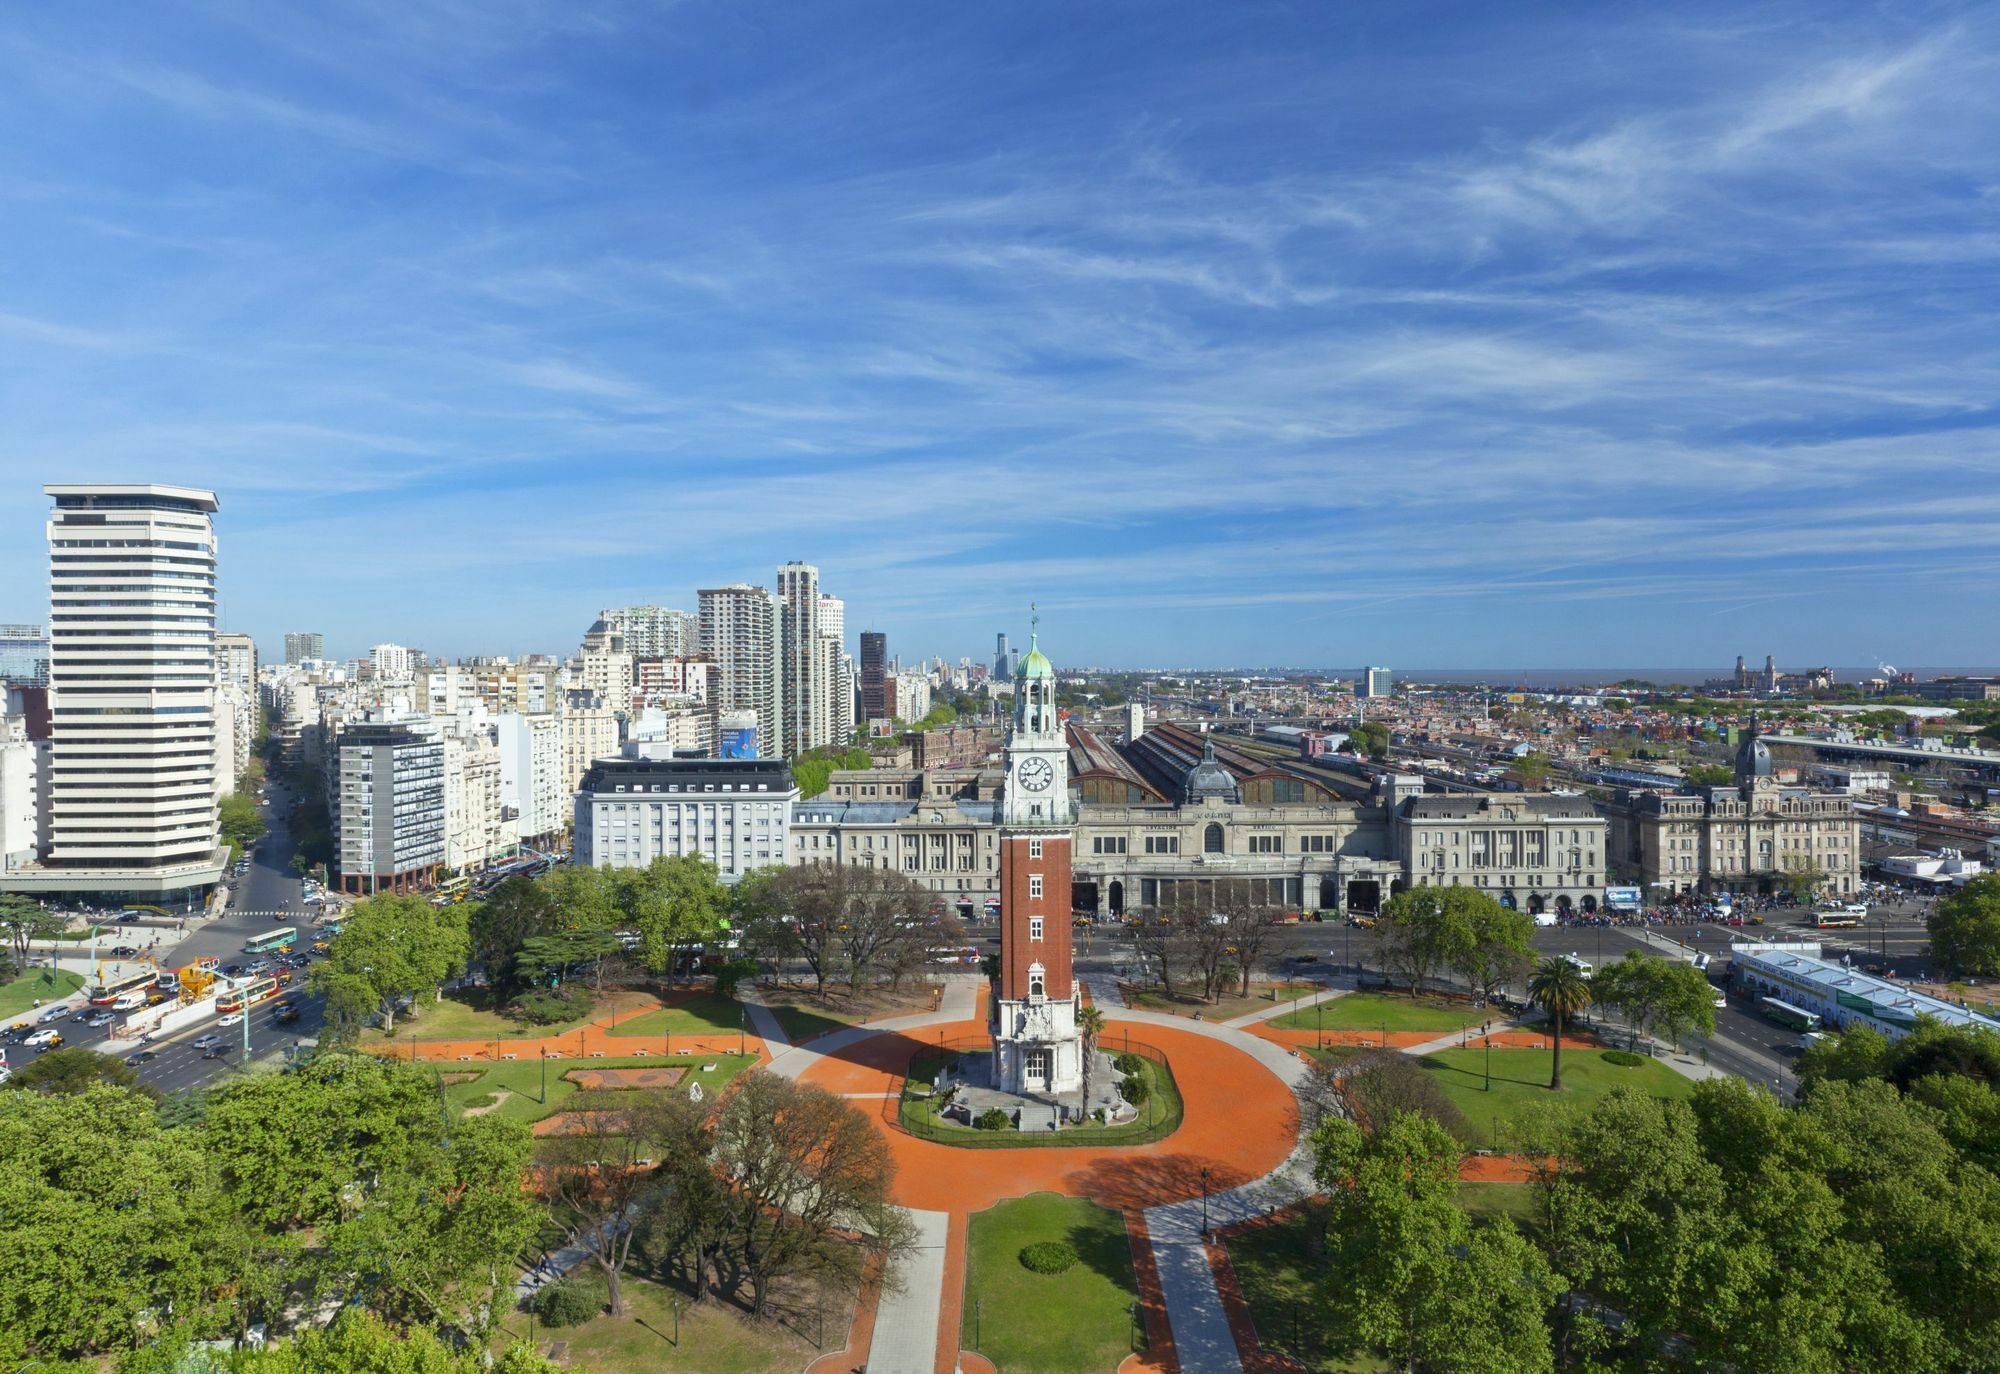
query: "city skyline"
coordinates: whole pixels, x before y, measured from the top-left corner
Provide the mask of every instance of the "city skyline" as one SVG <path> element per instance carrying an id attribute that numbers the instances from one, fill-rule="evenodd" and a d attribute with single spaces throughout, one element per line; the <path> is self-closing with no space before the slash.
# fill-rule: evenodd
<path id="1" fill-rule="evenodd" d="M 200 7 L 104 27 L 75 12 L 25 13 L 0 50 L 0 109 L 39 132 L 0 151 L 11 241 L 37 268 L 0 288 L 0 365 L 8 371 L 0 620 L 45 618 L 41 483 L 149 481 L 217 491 L 221 623 L 275 655 L 285 631 L 312 626 L 349 657 L 385 640 L 444 654 L 570 652 L 600 606 L 696 606 L 695 593 L 810 560 L 847 601 L 849 631 L 883 630 L 897 654 L 983 660 L 996 628 L 1023 635 L 1031 599 L 1070 661 L 1103 664 L 1725 664 L 1742 651 L 1792 664 L 1987 663 L 1985 587 L 2000 561 L 2000 508 L 1992 498 L 1991 206 L 2000 178 L 1993 15 L 1948 5 L 1913 15 L 1789 5 L 1558 16 L 1181 6 L 1148 17 L 1028 7 L 946 16 L 917 33 L 886 6 L 757 22 L 722 6 L 571 11 L 524 3 L 438 43 L 449 9 L 269 15 Z"/>

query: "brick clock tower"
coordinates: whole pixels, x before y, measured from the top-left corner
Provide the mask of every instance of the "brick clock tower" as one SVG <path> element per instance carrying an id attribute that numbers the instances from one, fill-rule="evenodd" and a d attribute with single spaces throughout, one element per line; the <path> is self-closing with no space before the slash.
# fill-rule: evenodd
<path id="1" fill-rule="evenodd" d="M 1000 812 L 1001 953 L 998 987 L 993 1001 L 994 1085 L 1023 1096 L 1076 1093 L 1082 1086 L 1081 1041 L 1076 1021 L 1081 999 L 1072 973 L 1071 896 L 1073 810 L 1068 791 L 1067 750 L 1056 700 L 1056 680 L 1051 662 L 1032 644 L 1017 670 L 1013 721 L 1004 747 L 1005 773 Z"/>

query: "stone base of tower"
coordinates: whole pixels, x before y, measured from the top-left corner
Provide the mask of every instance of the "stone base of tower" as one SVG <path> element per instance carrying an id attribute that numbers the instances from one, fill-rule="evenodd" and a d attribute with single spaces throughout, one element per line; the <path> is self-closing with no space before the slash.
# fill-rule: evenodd
<path id="1" fill-rule="evenodd" d="M 1042 1095 L 1051 1096 L 1080 1092 L 1082 1085 L 1082 1042 L 1077 1023 L 1081 994 L 1073 992 L 1070 998 L 1057 1001 L 1020 1002 L 1003 1000 L 997 1003 L 993 1031 L 994 1052 L 993 1083 L 999 1090 L 1027 1097 Z"/>

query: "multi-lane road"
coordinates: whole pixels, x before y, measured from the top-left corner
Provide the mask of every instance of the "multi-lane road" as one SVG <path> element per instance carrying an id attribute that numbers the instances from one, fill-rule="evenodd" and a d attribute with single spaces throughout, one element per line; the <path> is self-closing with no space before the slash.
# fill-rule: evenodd
<path id="1" fill-rule="evenodd" d="M 97 942 L 102 951 L 129 945 L 163 968 L 182 968 L 199 958 L 213 956 L 225 964 L 243 960 L 243 943 L 253 936 L 289 923 L 302 931 L 301 949 L 312 917 L 302 901 L 301 884 L 289 867 L 294 848 L 285 817 L 291 801 L 275 781 L 261 810 L 270 829 L 253 853 L 248 874 L 234 881 L 229 907 L 214 916 L 193 915 L 183 920 L 152 917 L 104 931 Z M 89 1048 L 121 1059 L 140 1051 L 153 1055 L 138 1066 L 141 1080 L 168 1093 L 201 1087 L 244 1067 L 245 1024 L 219 1028 L 213 1018 L 143 1045 L 109 1036 L 110 1027 L 90 1027 L 70 1017 L 57 1024 L 67 1046 Z M 300 1016 L 290 1023 L 279 1023 L 271 1001 L 252 1008 L 247 1018 L 251 1062 L 281 1058 L 303 1040 L 317 1037 L 322 1021 L 319 1003 L 303 994 L 303 975 L 298 975 L 288 1000 L 300 1005 Z M 210 1060 L 192 1042 L 207 1034 L 218 1035 L 228 1051 Z M 135 971 L 140 965 L 103 956 L 109 976 Z M 10 1045 L 8 1058 L 17 1065 L 32 1059 L 36 1051 Z M 249 913 L 287 912 L 284 920 Z"/>

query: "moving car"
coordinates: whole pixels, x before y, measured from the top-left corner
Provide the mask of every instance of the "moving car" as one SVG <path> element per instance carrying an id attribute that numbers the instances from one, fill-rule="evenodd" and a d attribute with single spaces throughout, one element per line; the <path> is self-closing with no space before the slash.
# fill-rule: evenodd
<path id="1" fill-rule="evenodd" d="M 140 1050 L 126 1056 L 123 1062 L 128 1066 L 135 1067 L 151 1061 L 157 1057 L 157 1052 L 152 1050 Z"/>
<path id="2" fill-rule="evenodd" d="M 45 1026 L 60 1020 L 71 1013 L 72 1008 L 65 1006 L 56 1006 L 44 1010 L 36 1019 L 36 1024 Z"/>
<path id="3" fill-rule="evenodd" d="M 59 1031 L 52 1027 L 48 1027 L 31 1032 L 24 1040 L 24 1045 L 31 1048 L 53 1048 L 61 1046 L 64 1042 L 64 1038 Z"/>
<path id="4" fill-rule="evenodd" d="M 219 1042 L 221 1037 L 211 1033 L 205 1033 L 195 1039 L 192 1043 L 195 1048 L 205 1049 Z"/>
<path id="5" fill-rule="evenodd" d="M 243 1021 L 243 1014 L 239 1012 L 230 1012 L 218 1018 L 216 1024 L 223 1027 L 233 1026 Z"/>
<path id="6" fill-rule="evenodd" d="M 230 1047 L 226 1044 L 219 1043 L 204 1050 L 200 1056 L 204 1059 L 219 1059 L 230 1052 Z"/>

